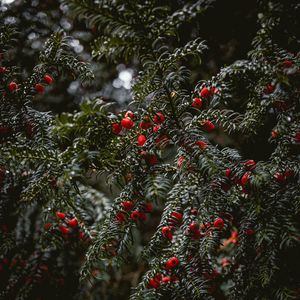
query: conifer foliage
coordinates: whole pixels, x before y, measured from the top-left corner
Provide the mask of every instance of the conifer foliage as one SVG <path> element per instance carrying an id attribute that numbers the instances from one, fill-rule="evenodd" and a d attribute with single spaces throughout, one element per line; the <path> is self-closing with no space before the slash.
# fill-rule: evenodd
<path id="1" fill-rule="evenodd" d="M 139 263 L 145 272 L 132 289 L 130 299 L 298 299 L 300 295 L 300 268 L 298 256 L 300 248 L 299 148 L 300 138 L 300 62 L 299 1 L 257 1 L 259 28 L 247 56 L 221 69 L 212 77 L 198 82 L 190 89 L 189 60 L 196 58 L 200 64 L 203 56 L 209 49 L 209 44 L 197 36 L 184 43 L 179 29 L 213 10 L 218 1 L 207 0 L 189 1 L 124 1 L 64 0 L 74 18 L 78 18 L 97 30 L 99 37 L 93 44 L 93 58 L 118 62 L 138 61 L 139 72 L 132 85 L 132 101 L 124 112 L 114 113 L 110 105 L 98 98 L 83 101 L 79 112 L 62 114 L 55 119 L 49 114 L 36 111 L 32 106 L 33 97 L 48 91 L 62 71 L 72 73 L 84 82 L 92 79 L 92 72 L 68 51 L 67 40 L 61 33 L 52 34 L 40 58 L 41 62 L 26 79 L 13 67 L 1 64 L 0 177 L 1 190 L 0 215 L 1 229 L 0 296 L 4 299 L 48 299 L 42 289 L 77 299 L 97 299 L 99 290 L 108 288 L 108 281 L 126 264 Z M 96 174 L 119 192 L 117 198 L 109 200 L 93 188 L 89 177 Z M 250 142 L 268 146 L 267 154 L 250 156 L 241 151 Z M 14 32 L 10 27 L 3 27 L 0 40 L 2 52 L 6 53 Z M 144 246 L 139 243 L 146 227 L 154 219 L 159 220 Z M 231 141 L 227 146 L 220 141 L 225 137 Z M 79 290 L 75 285 L 80 275 L 81 281 Z"/>
<path id="2" fill-rule="evenodd" d="M 1 27 L 0 45 L 3 55 L 1 61 L 1 104 L 0 137 L 1 141 L 0 178 L 1 195 L 0 226 L 1 251 L 0 274 L 0 299 L 37 299 L 53 289 L 57 291 L 54 295 L 50 292 L 47 299 L 55 296 L 59 297 L 74 295 L 77 291 L 74 282 L 78 281 L 78 273 L 79 263 L 85 238 L 84 229 L 78 223 L 74 209 L 78 194 L 69 178 L 67 165 L 69 161 L 64 158 L 55 137 L 51 132 L 54 126 L 53 117 L 48 113 L 36 111 L 33 107 L 33 103 L 40 95 L 50 91 L 56 80 L 63 72 L 71 73 L 85 81 L 92 79 L 93 75 L 87 67 L 77 60 L 68 48 L 68 38 L 61 33 L 55 33 L 46 42 L 44 50 L 40 55 L 40 63 L 34 69 L 31 74 L 25 74 L 19 69 L 10 64 L 11 54 L 10 50 L 17 41 L 17 35 L 13 27 L 5 25 Z M 77 215 L 82 206 L 78 204 Z"/>

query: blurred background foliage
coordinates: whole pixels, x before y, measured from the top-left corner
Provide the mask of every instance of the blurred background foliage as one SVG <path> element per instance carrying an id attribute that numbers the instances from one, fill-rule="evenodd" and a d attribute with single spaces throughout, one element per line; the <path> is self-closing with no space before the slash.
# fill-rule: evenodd
<path id="1" fill-rule="evenodd" d="M 87 28 L 84 23 L 79 22 L 69 17 L 67 7 L 62 5 L 60 1 L 53 0 L 41 1 L 37 0 L 27 1 L 18 0 L 14 1 L 10 0 L 3 0 L 1 4 L 2 19 L 5 24 L 10 24 L 15 25 L 19 33 L 18 40 L 11 56 L 15 58 L 10 64 L 17 65 L 21 63 L 21 67 L 24 73 L 30 72 L 37 62 L 39 52 L 43 47 L 45 41 L 53 31 L 63 31 L 70 37 L 70 44 L 73 49 L 74 55 L 78 56 L 80 60 L 91 63 L 95 78 L 93 84 L 83 87 L 78 81 L 71 78 L 55 78 L 56 84 L 53 90 L 42 97 L 37 98 L 36 107 L 40 110 L 49 110 L 55 113 L 66 112 L 71 112 L 77 109 L 83 97 L 94 97 L 101 96 L 110 101 L 116 101 L 122 105 L 128 101 L 130 97 L 129 91 L 133 70 L 130 66 L 126 66 L 122 64 L 113 66 L 104 62 L 98 63 L 92 61 L 91 54 L 90 43 L 96 36 L 93 28 Z"/>
<path id="2" fill-rule="evenodd" d="M 55 89 L 39 98 L 36 103 L 36 107 L 41 110 L 48 110 L 57 113 L 76 110 L 84 97 L 102 96 L 106 101 L 116 102 L 116 110 L 124 108 L 130 100 L 130 83 L 139 69 L 138 61 L 133 57 L 132 61 L 114 64 L 103 59 L 99 62 L 91 58 L 91 43 L 97 36 L 96 28 L 87 28 L 84 22 L 76 20 L 70 16 L 68 8 L 59 1 L 53 0 L 42 1 L 38 0 L 2 0 L 0 9 L 4 23 L 16 25 L 19 33 L 19 39 L 11 55 L 17 59 L 10 62 L 16 65 L 22 63 L 23 72 L 28 73 L 36 63 L 38 58 L 38 52 L 42 49 L 44 41 L 54 31 L 62 30 L 71 37 L 71 43 L 74 53 L 83 61 L 91 63 L 95 76 L 95 80 L 91 85 L 84 87 L 77 81 L 70 78 L 55 78 L 56 82 Z M 188 67 L 192 70 L 191 91 L 198 79 L 206 79 L 217 73 L 220 67 L 231 63 L 238 59 L 245 57 L 258 27 L 256 23 L 257 9 L 257 4 L 253 1 L 244 2 L 236 0 L 217 1 L 212 9 L 192 23 L 181 27 L 179 39 L 183 45 L 192 38 L 200 37 L 206 40 L 209 48 L 203 59 L 204 63 L 200 67 L 197 60 L 188 61 Z M 184 1 L 173 1 L 174 6 L 180 6 Z"/>

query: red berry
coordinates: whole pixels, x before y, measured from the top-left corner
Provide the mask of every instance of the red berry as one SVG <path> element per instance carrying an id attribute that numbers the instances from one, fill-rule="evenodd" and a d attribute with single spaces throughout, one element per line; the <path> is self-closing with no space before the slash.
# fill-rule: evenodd
<path id="1" fill-rule="evenodd" d="M 72 218 L 74 219 L 70 219 L 68 222 L 68 225 L 74 228 L 76 228 L 78 225 L 78 220 L 76 218 Z"/>
<path id="2" fill-rule="evenodd" d="M 172 232 L 170 227 L 169 226 L 165 226 L 163 227 L 162 228 L 162 235 L 167 238 L 171 241 L 172 239 Z"/>
<path id="3" fill-rule="evenodd" d="M 165 116 L 160 112 L 157 112 L 154 116 L 153 118 L 154 122 L 154 123 L 158 124 L 162 124 L 165 120 Z"/>
<path id="4" fill-rule="evenodd" d="M 284 62 L 283 60 L 283 67 L 285 68 L 289 68 L 293 66 L 293 62 L 289 60 L 285 60 Z"/>
<path id="5" fill-rule="evenodd" d="M 171 217 L 175 219 L 176 219 L 176 220 L 178 223 L 182 221 L 183 215 L 180 213 L 175 211 L 171 213 Z"/>
<path id="6" fill-rule="evenodd" d="M 294 172 L 291 170 L 286 170 L 284 173 L 284 175 L 286 178 L 294 176 Z"/>
<path id="7" fill-rule="evenodd" d="M 250 176 L 249 173 L 246 173 L 242 176 L 241 181 L 241 185 L 244 186 L 246 185 L 248 181 Z"/>
<path id="8" fill-rule="evenodd" d="M 189 225 L 189 231 L 192 232 L 196 231 L 199 227 L 200 226 L 196 223 L 194 222 L 190 224 Z"/>
<path id="9" fill-rule="evenodd" d="M 210 89 L 210 93 L 213 94 L 218 94 L 219 92 L 217 88 L 215 87 L 211 87 Z"/>
<path id="10" fill-rule="evenodd" d="M 255 230 L 251 229 L 246 229 L 245 232 L 246 235 L 251 236 L 255 234 L 256 233 Z"/>
<path id="11" fill-rule="evenodd" d="M 54 81 L 53 77 L 50 75 L 46 74 L 46 76 L 45 74 L 43 78 L 44 80 L 47 84 L 51 85 Z"/>
<path id="12" fill-rule="evenodd" d="M 170 241 L 172 241 L 173 237 L 173 236 L 172 232 L 169 233 L 164 236 L 165 237 Z"/>
<path id="13" fill-rule="evenodd" d="M 232 172 L 230 168 L 227 168 L 225 171 L 225 176 L 229 178 L 230 177 Z"/>
<path id="14" fill-rule="evenodd" d="M 129 118 L 133 119 L 134 117 L 134 113 L 131 111 L 127 111 L 125 114 L 125 118 Z"/>
<path id="15" fill-rule="evenodd" d="M 274 176 L 275 180 L 279 183 L 284 183 L 286 180 L 286 178 L 284 174 L 280 172 L 278 172 L 274 174 Z"/>
<path id="16" fill-rule="evenodd" d="M 210 132 L 214 130 L 215 128 L 215 126 L 211 121 L 207 120 L 203 123 L 203 127 L 205 131 Z"/>
<path id="17" fill-rule="evenodd" d="M 135 221 L 139 220 L 140 218 L 140 212 L 136 211 L 133 211 L 131 214 L 131 219 Z"/>
<path id="18" fill-rule="evenodd" d="M 181 168 L 185 159 L 185 157 L 184 156 L 180 156 L 177 161 L 177 164 L 179 168 Z"/>
<path id="19" fill-rule="evenodd" d="M 150 119 L 149 116 L 147 116 L 140 122 L 139 126 L 140 128 L 146 130 L 152 127 L 152 124 Z"/>
<path id="20" fill-rule="evenodd" d="M 45 90 L 44 86 L 42 84 L 38 83 L 35 85 L 35 89 L 38 94 L 43 94 Z"/>
<path id="21" fill-rule="evenodd" d="M 211 93 L 207 87 L 203 87 L 205 88 L 202 88 L 200 92 L 200 96 L 203 98 L 207 98 L 211 96 Z"/>
<path id="22" fill-rule="evenodd" d="M 165 227 L 162 227 L 162 233 L 165 237 L 165 235 L 171 232 L 171 228 L 167 226 L 163 226 Z"/>
<path id="23" fill-rule="evenodd" d="M 156 289 L 160 287 L 160 283 L 158 282 L 156 282 L 158 281 L 154 279 L 150 279 L 147 286 L 148 288 L 152 288 Z"/>
<path id="24" fill-rule="evenodd" d="M 162 277 L 162 275 L 161 274 L 157 274 L 152 278 L 157 281 L 161 281 Z"/>
<path id="25" fill-rule="evenodd" d="M 18 85 L 14 82 L 10 82 L 8 85 L 8 89 L 12 92 L 16 90 L 18 87 Z"/>
<path id="26" fill-rule="evenodd" d="M 154 165 L 158 163 L 158 159 L 156 155 L 152 154 L 151 154 L 147 156 L 147 163 L 150 165 Z"/>
<path id="27" fill-rule="evenodd" d="M 85 238 L 85 233 L 81 231 L 79 233 L 79 239 L 82 240 Z"/>
<path id="28" fill-rule="evenodd" d="M 57 219 L 58 218 L 62 220 L 65 219 L 66 216 L 65 213 L 61 212 L 56 212 Z"/>
<path id="29" fill-rule="evenodd" d="M 247 169 L 251 170 L 255 168 L 256 164 L 257 163 L 253 160 L 249 160 L 245 162 L 244 165 Z"/>
<path id="30" fill-rule="evenodd" d="M 238 231 L 232 231 L 231 234 L 231 238 L 233 239 L 237 239 L 239 235 Z"/>
<path id="31" fill-rule="evenodd" d="M 271 133 L 271 137 L 274 139 L 278 137 L 279 133 L 278 130 L 274 129 L 273 129 Z"/>
<path id="32" fill-rule="evenodd" d="M 123 208 L 124 209 L 127 211 L 132 210 L 132 209 L 134 206 L 133 202 L 131 201 L 124 201 L 120 203 L 122 204 L 121 205 Z"/>
<path id="33" fill-rule="evenodd" d="M 162 283 L 167 284 L 165 283 L 170 283 L 171 281 L 171 277 L 169 276 L 164 276 L 162 279 Z"/>
<path id="34" fill-rule="evenodd" d="M 154 276 L 153 279 L 158 282 L 160 282 L 162 279 L 162 275 L 160 274 L 158 274 Z"/>
<path id="35" fill-rule="evenodd" d="M 230 265 L 231 262 L 229 262 L 231 261 L 226 258 L 222 258 L 221 263 L 222 267 L 224 268 Z"/>
<path id="36" fill-rule="evenodd" d="M 296 132 L 294 138 L 294 139 L 296 142 L 300 142 L 300 132 Z"/>
<path id="37" fill-rule="evenodd" d="M 121 131 L 122 130 L 122 126 L 118 123 L 114 123 L 111 125 L 111 129 L 114 134 L 118 135 Z"/>
<path id="38" fill-rule="evenodd" d="M 144 135 L 139 135 L 137 138 L 137 142 L 139 146 L 143 146 L 147 140 L 146 136 Z"/>
<path id="39" fill-rule="evenodd" d="M 198 145 L 201 150 L 205 150 L 208 146 L 206 142 L 202 141 L 196 141 L 195 144 Z"/>
<path id="40" fill-rule="evenodd" d="M 122 223 L 126 220 L 126 215 L 122 212 L 117 212 L 116 217 L 115 217 L 117 222 Z"/>
<path id="41" fill-rule="evenodd" d="M 153 204 L 150 202 L 146 202 L 148 203 L 144 203 L 144 205 L 145 211 L 149 213 L 153 211 Z"/>
<path id="42" fill-rule="evenodd" d="M 179 265 L 179 260 L 178 258 L 174 256 L 175 257 L 171 257 L 166 263 L 166 268 L 169 270 Z"/>
<path id="43" fill-rule="evenodd" d="M 145 213 L 143 212 L 139 212 L 139 219 L 143 221 L 146 221 L 147 218 Z"/>
<path id="44" fill-rule="evenodd" d="M 199 109 L 202 107 L 202 99 L 200 98 L 194 98 L 192 103 L 192 107 Z"/>
<path id="45" fill-rule="evenodd" d="M 70 229 L 64 226 L 65 225 L 61 225 L 60 224 L 59 229 L 62 234 L 69 234 L 70 233 Z"/>
<path id="46" fill-rule="evenodd" d="M 48 272 L 49 270 L 48 266 L 45 264 L 43 264 L 39 266 L 40 270 L 42 270 L 44 272 Z"/>
<path id="47" fill-rule="evenodd" d="M 273 93 L 275 89 L 275 86 L 271 84 L 267 84 L 264 89 L 264 93 L 269 94 Z"/>
<path id="48" fill-rule="evenodd" d="M 159 125 L 157 125 L 153 127 L 153 132 L 155 132 L 155 133 L 159 130 L 161 126 Z"/>
<path id="49" fill-rule="evenodd" d="M 147 159 L 148 153 L 147 152 L 143 150 L 144 151 L 140 151 L 139 154 L 139 155 L 145 159 L 146 161 Z"/>
<path id="50" fill-rule="evenodd" d="M 201 238 L 202 236 L 199 229 L 198 229 L 194 231 L 192 237 L 193 239 L 197 240 Z"/>
<path id="51" fill-rule="evenodd" d="M 224 227 L 224 223 L 223 219 L 219 218 L 217 218 L 214 222 L 214 227 L 219 228 L 217 229 L 222 229 Z"/>
<path id="52" fill-rule="evenodd" d="M 191 209 L 191 214 L 195 216 L 199 215 L 198 214 L 198 209 L 194 208 Z"/>
<path id="53" fill-rule="evenodd" d="M 6 72 L 8 70 L 4 67 L 0 67 L 0 74 L 2 74 Z"/>
<path id="54" fill-rule="evenodd" d="M 122 127 L 127 128 L 125 129 L 129 129 L 133 127 L 134 125 L 134 123 L 130 118 L 126 117 L 122 119 L 121 122 Z"/>
<path id="55" fill-rule="evenodd" d="M 50 223 L 45 223 L 44 225 L 44 229 L 47 231 L 52 227 L 52 223 L 48 222 Z"/>

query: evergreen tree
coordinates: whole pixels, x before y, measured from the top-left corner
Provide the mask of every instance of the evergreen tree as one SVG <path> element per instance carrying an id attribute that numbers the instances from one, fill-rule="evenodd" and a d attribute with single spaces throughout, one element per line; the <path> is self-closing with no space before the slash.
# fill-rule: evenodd
<path id="1" fill-rule="evenodd" d="M 219 1 L 208 0 L 188 1 L 123 1 L 65 0 L 74 17 L 82 19 L 100 34 L 93 47 L 94 58 L 116 62 L 137 62 L 140 71 L 132 86 L 132 100 L 126 111 L 115 114 L 111 106 L 100 99 L 86 99 L 76 114 L 65 113 L 54 119 L 51 115 L 34 110 L 31 103 L 35 94 L 44 92 L 44 87 L 63 70 L 74 72 L 84 81 L 93 78 L 89 69 L 68 52 L 66 39 L 59 33 L 54 34 L 47 43 L 33 74 L 21 83 L 21 75 L 14 67 L 1 67 L 1 159 L 1 253 L 1 298 L 6 299 L 50 299 L 67 296 L 76 299 L 112 299 L 111 283 L 124 265 L 137 263 L 144 273 L 130 295 L 130 299 L 299 299 L 300 269 L 298 255 L 300 249 L 299 146 L 300 138 L 299 113 L 300 71 L 299 1 L 258 1 L 258 29 L 247 56 L 223 68 L 210 78 L 200 80 L 191 91 L 189 64 L 193 58 L 200 62 L 210 45 L 197 35 L 197 30 L 183 36 L 184 28 L 189 28 L 206 14 L 213 12 Z M 118 195 L 110 200 L 93 187 L 93 182 L 99 175 Z M 1 48 L 5 55 L 14 30 L 6 26 L 1 31 Z M 80 267 L 81 285 L 77 288 Z M 56 288 L 65 279 L 64 288 Z"/>
<path id="2" fill-rule="evenodd" d="M 61 186 L 62 182 L 57 182 L 57 174 L 64 174 L 63 160 L 58 158 L 60 154 L 57 142 L 51 133 L 54 124 L 52 114 L 37 111 L 32 107 L 36 96 L 48 91 L 62 72 L 71 73 L 80 78 L 83 82 L 92 79 L 93 75 L 87 67 L 75 58 L 69 49 L 68 38 L 59 32 L 52 35 L 46 43 L 45 48 L 39 56 L 40 63 L 33 70 L 31 74 L 25 77 L 22 70 L 10 64 L 11 50 L 16 42 L 17 35 L 14 28 L 4 24 L 1 28 L 0 44 L 3 54 L 0 70 L 1 107 L 0 130 L 1 148 L 0 171 L 1 197 L 0 226 L 1 252 L 0 274 L 1 282 L 0 299 L 37 299 L 45 294 L 47 299 L 53 299 L 54 295 L 61 297 L 72 297 L 77 291 L 76 284 L 80 262 L 84 247 L 84 229 L 80 230 L 75 217 L 69 213 L 70 220 L 64 221 L 69 227 L 59 224 L 56 219 L 64 219 L 64 214 L 57 212 L 62 208 L 66 207 L 65 200 L 70 208 L 74 205 L 74 201 L 79 201 L 76 197 L 76 192 L 69 181 Z M 66 244 L 62 235 L 70 233 L 70 238 Z M 72 196 L 72 203 L 68 202 Z M 52 293 L 53 288 L 56 292 Z"/>

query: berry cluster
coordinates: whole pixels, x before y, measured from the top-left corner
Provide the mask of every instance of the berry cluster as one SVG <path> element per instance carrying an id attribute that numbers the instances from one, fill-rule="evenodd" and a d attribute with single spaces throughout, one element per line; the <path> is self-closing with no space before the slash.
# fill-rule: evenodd
<path id="1" fill-rule="evenodd" d="M 35 86 L 35 91 L 39 94 L 43 94 L 45 92 L 45 88 L 43 84 L 41 83 L 36 83 Z M 43 79 L 46 84 L 51 85 L 54 81 L 53 77 L 48 74 L 44 75 Z"/>
<path id="2" fill-rule="evenodd" d="M 149 280 L 147 287 L 156 289 L 160 287 L 162 282 L 162 284 L 169 284 L 173 282 L 179 281 L 178 280 L 177 276 L 173 275 L 166 275 L 158 274 Z M 166 272 L 170 272 L 180 264 L 180 263 L 179 259 L 175 256 L 174 256 L 170 258 L 169 258 L 162 267 L 162 268 L 166 270 Z"/>
<path id="3" fill-rule="evenodd" d="M 160 128 L 159 125 L 164 123 L 165 119 L 165 116 L 161 113 L 163 112 L 158 112 L 154 114 L 152 118 L 148 115 L 144 116 L 140 121 L 138 127 L 142 130 L 147 130 L 151 128 L 153 129 L 153 132 L 157 132 Z M 132 111 L 127 111 L 124 115 L 124 117 L 122 118 L 120 123 L 115 123 L 111 124 L 112 132 L 117 135 L 121 132 L 123 128 L 128 130 L 132 128 L 136 125 L 135 121 L 137 119 L 135 115 Z M 155 125 L 152 124 L 157 124 Z"/>
<path id="4" fill-rule="evenodd" d="M 137 122 L 137 118 L 135 114 L 131 111 L 127 111 L 119 123 L 115 123 L 111 124 L 111 130 L 115 135 L 126 134 L 126 130 L 130 130 L 135 128 L 134 134 L 136 135 L 136 142 L 138 147 L 144 147 L 148 140 L 149 135 L 154 134 L 158 134 L 154 141 L 157 147 L 163 147 L 168 144 L 170 138 L 166 135 L 157 133 L 160 129 L 166 118 L 162 112 L 156 112 L 151 118 L 149 115 L 143 116 L 139 122 Z M 157 155 L 153 153 L 144 150 L 140 150 L 139 154 L 149 166 L 156 165 L 159 161 Z M 151 132 L 148 130 L 151 129 Z"/>
<path id="5" fill-rule="evenodd" d="M 76 217 L 72 217 L 63 212 L 57 211 L 56 214 L 57 219 L 61 221 L 61 223 L 58 227 L 59 232 L 61 233 L 64 238 L 73 238 L 82 240 L 86 237 L 85 236 L 84 232 L 80 230 L 80 226 Z M 54 229 L 53 223 L 49 222 L 44 224 L 44 229 L 47 231 L 51 231 L 49 230 Z"/>
<path id="6" fill-rule="evenodd" d="M 201 109 L 203 106 L 204 100 L 206 103 L 207 106 L 211 97 L 212 98 L 215 94 L 219 94 L 219 90 L 215 87 L 207 88 L 209 87 L 204 86 L 200 89 L 199 93 L 200 99 L 199 97 L 195 97 L 192 102 L 191 106 L 194 108 L 199 109 Z M 215 125 L 209 120 L 204 120 L 200 123 L 204 131 L 209 133 L 213 131 L 215 129 Z"/>
<path id="7" fill-rule="evenodd" d="M 10 92 L 14 92 L 18 90 L 19 86 L 18 85 L 15 81 L 12 81 L 8 83 L 7 87 Z M 43 84 L 41 83 L 36 83 L 34 87 L 37 94 L 43 94 L 45 90 L 45 88 Z M 51 75 L 47 74 L 45 74 L 43 78 L 43 80 L 46 84 L 51 85 L 54 81 L 53 77 Z M 2 68 L 2 73 L 3 71 L 3 66 Z M 5 71 L 7 70 L 4 67 Z M 0 73 L 1 75 L 1 70 Z"/>
<path id="8" fill-rule="evenodd" d="M 125 200 L 121 202 L 120 207 L 121 205 L 121 210 L 117 212 L 115 216 L 115 220 L 119 223 L 123 223 L 124 222 L 129 218 L 133 221 L 146 221 L 147 217 L 146 218 L 146 213 L 151 213 L 153 210 L 153 204 L 150 202 L 142 202 L 136 203 L 139 201 L 137 200 Z"/>

